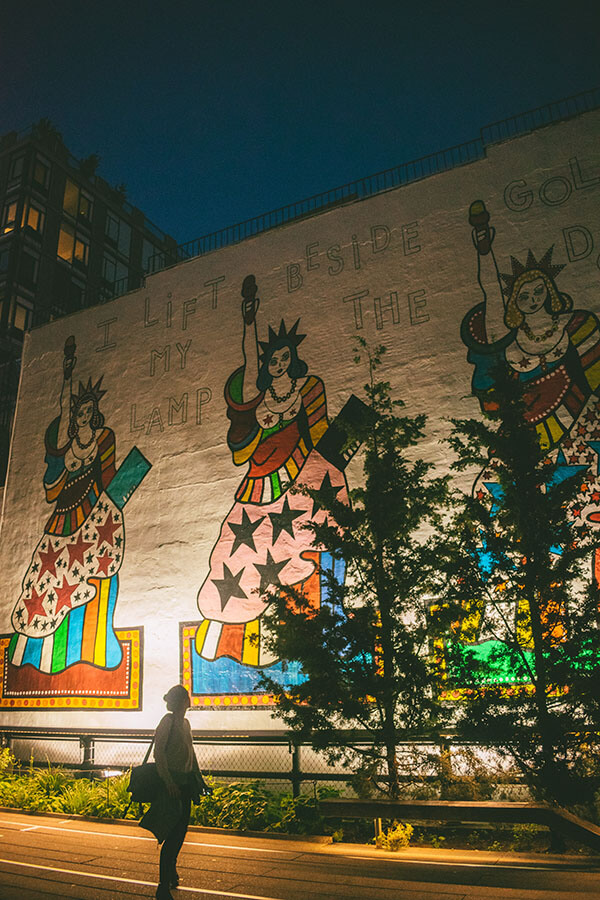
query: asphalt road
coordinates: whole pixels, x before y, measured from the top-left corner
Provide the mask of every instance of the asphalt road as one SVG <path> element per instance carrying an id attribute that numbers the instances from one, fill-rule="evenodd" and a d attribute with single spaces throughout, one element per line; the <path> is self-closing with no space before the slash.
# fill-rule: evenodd
<path id="1" fill-rule="evenodd" d="M 600 899 L 600 859 L 522 857 L 506 854 L 410 849 L 389 855 L 361 845 L 340 844 L 332 845 L 191 831 L 180 856 L 181 888 L 173 892 L 177 900 L 396 900 L 574 900 Z M 83 821 L 0 811 L 0 900 L 133 900 L 155 897 L 158 853 L 156 841 L 139 827 L 113 823 Z"/>

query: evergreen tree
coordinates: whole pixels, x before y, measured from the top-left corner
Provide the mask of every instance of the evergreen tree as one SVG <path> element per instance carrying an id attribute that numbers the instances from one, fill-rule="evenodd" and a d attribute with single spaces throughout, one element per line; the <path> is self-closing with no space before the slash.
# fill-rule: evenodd
<path id="1" fill-rule="evenodd" d="M 317 516 L 310 526 L 316 546 L 328 551 L 335 563 L 331 571 L 325 572 L 327 600 L 315 611 L 300 591 L 282 587 L 270 593 L 272 605 L 268 614 L 272 649 L 280 659 L 300 662 L 305 681 L 291 689 L 272 677 L 263 676 L 263 687 L 279 696 L 277 715 L 334 760 L 345 759 L 393 799 L 400 793 L 397 743 L 432 731 L 438 722 L 439 692 L 434 688 L 435 673 L 428 647 L 427 622 L 428 606 L 438 578 L 436 533 L 449 496 L 447 478 L 432 477 L 432 465 L 416 457 L 413 449 L 424 436 L 425 417 L 398 414 L 404 404 L 391 398 L 389 383 L 378 379 L 385 347 L 371 351 L 360 339 L 355 362 L 368 361 L 370 378 L 364 389 L 370 413 L 349 437 L 361 443 L 362 485 L 350 491 L 351 506 L 338 501 L 334 491 L 308 491 L 317 506 L 326 511 L 326 517 Z M 345 566 L 345 579 L 338 577 L 340 565 Z"/>
<path id="2" fill-rule="evenodd" d="M 452 542 L 444 561 L 449 578 L 444 595 L 445 603 L 437 606 L 437 626 L 443 634 L 448 696 L 454 696 L 458 732 L 467 739 L 500 749 L 515 762 L 537 795 L 565 806 L 590 800 L 599 783 L 591 749 L 599 722 L 600 655 L 597 585 L 590 586 L 587 572 L 592 546 L 590 526 L 577 521 L 576 497 L 585 487 L 579 467 L 569 466 L 561 453 L 541 447 L 535 429 L 527 423 L 521 385 L 504 370 L 495 373 L 495 417 L 487 420 L 454 420 L 451 444 L 457 456 L 456 469 L 481 471 L 471 495 L 464 497 L 449 533 Z"/>

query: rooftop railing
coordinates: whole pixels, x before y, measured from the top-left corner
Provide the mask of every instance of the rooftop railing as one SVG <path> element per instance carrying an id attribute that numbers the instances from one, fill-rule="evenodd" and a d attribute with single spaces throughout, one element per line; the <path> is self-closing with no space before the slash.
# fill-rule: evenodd
<path id="1" fill-rule="evenodd" d="M 177 259 L 162 252 L 149 258 L 146 271 L 150 274 L 184 261 L 237 243 L 285 224 L 326 211 L 335 207 L 384 192 L 472 162 L 485 157 L 486 147 L 600 107 L 600 88 L 595 88 L 485 126 L 480 131 L 479 137 L 455 146 L 385 170 L 265 213 L 177 246 Z"/>

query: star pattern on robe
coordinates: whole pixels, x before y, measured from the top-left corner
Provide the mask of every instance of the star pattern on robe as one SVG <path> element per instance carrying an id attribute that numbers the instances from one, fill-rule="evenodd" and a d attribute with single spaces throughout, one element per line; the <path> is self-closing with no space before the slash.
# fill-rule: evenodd
<path id="1" fill-rule="evenodd" d="M 38 582 L 45 572 L 49 572 L 52 577 L 56 577 L 56 563 L 64 548 L 59 546 L 53 547 L 50 539 L 48 539 L 48 551 L 40 550 L 39 556 L 42 564 L 38 579 Z"/>
<path id="2" fill-rule="evenodd" d="M 337 500 L 337 496 L 343 489 L 342 485 L 335 487 L 332 483 L 330 478 L 329 471 L 327 471 L 323 479 L 319 488 L 319 492 L 323 494 L 323 501 L 328 504 L 330 500 Z M 324 510 L 318 499 L 314 499 L 311 513 L 311 517 L 314 518 L 317 512 Z"/>
<path id="3" fill-rule="evenodd" d="M 96 574 L 98 575 L 103 574 L 108 577 L 109 574 L 108 569 L 111 563 L 113 563 L 113 556 L 106 550 L 104 553 L 98 556 L 97 563 L 97 569 Z"/>
<path id="4" fill-rule="evenodd" d="M 69 544 L 67 544 L 67 549 L 69 557 L 69 568 L 72 568 L 74 562 L 78 562 L 83 566 L 85 565 L 84 556 L 88 549 L 93 546 L 93 543 L 84 541 L 82 534 L 79 533 L 76 540 Z M 73 570 L 76 575 L 78 574 Z"/>
<path id="5" fill-rule="evenodd" d="M 231 571 L 225 562 L 223 565 L 223 579 L 212 579 L 213 584 L 215 585 L 219 593 L 221 605 L 221 610 L 223 611 L 232 597 L 243 599 L 248 597 L 240 585 L 240 580 L 244 571 L 244 566 L 235 576 Z"/>
<path id="6" fill-rule="evenodd" d="M 284 559 L 279 562 L 275 561 L 268 549 L 265 564 L 254 563 L 255 568 L 260 575 L 260 583 L 259 590 L 261 594 L 268 590 L 268 587 L 282 585 L 278 574 L 287 564 L 291 558 Z"/>
<path id="7" fill-rule="evenodd" d="M 303 514 L 304 510 L 293 510 L 290 508 L 287 496 L 286 495 L 282 509 L 280 513 L 269 513 L 269 517 L 271 521 L 273 534 L 272 543 L 274 546 L 282 531 L 286 531 L 294 539 L 293 521 Z"/>
<path id="8" fill-rule="evenodd" d="M 262 516 L 253 523 L 248 515 L 246 510 L 243 509 L 241 522 L 237 524 L 230 522 L 228 524 L 235 537 L 231 552 L 232 556 L 240 546 L 245 545 L 249 547 L 252 551 L 256 552 L 253 534 L 264 520 L 266 516 Z"/>
<path id="9" fill-rule="evenodd" d="M 53 611 L 56 614 L 60 614 L 63 608 L 69 609 L 73 606 L 72 596 L 74 591 L 78 589 L 79 583 L 69 584 L 65 574 L 61 586 L 55 588 L 56 596 L 57 596 L 56 605 Z"/>
<path id="10" fill-rule="evenodd" d="M 23 602 L 27 610 L 28 616 L 27 621 L 30 625 L 36 616 L 47 617 L 47 612 L 43 604 L 46 597 L 46 591 L 38 594 L 34 587 L 29 598 L 25 597 L 23 598 Z"/>
<path id="11" fill-rule="evenodd" d="M 97 531 L 98 549 L 105 543 L 111 546 L 114 546 L 114 532 L 120 529 L 120 525 L 115 522 L 112 517 L 112 512 L 109 512 L 104 523 L 101 525 L 97 525 Z"/>

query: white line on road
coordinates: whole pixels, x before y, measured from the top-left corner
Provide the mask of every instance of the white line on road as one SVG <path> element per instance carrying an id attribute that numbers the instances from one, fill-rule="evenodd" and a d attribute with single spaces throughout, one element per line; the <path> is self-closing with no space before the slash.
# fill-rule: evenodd
<path id="1" fill-rule="evenodd" d="M 481 862 L 468 863 L 459 861 L 442 861 L 426 859 L 422 860 L 409 857 L 399 857 L 394 858 L 386 857 L 379 857 L 377 861 L 390 862 L 430 866 L 462 867 L 473 868 L 485 868 L 519 870 L 529 870 L 551 872 L 556 869 L 552 866 L 538 866 L 522 864 L 489 863 Z M 373 856 L 348 855 L 344 854 L 343 859 L 354 859 L 363 861 L 368 860 L 372 860 Z M 581 869 L 575 871 L 590 872 L 597 870 Z M 566 871 L 562 867 L 559 871 Z"/>
<path id="2" fill-rule="evenodd" d="M 143 841 L 149 841 L 156 844 L 156 838 L 134 835 L 127 835 L 111 831 L 104 831 L 100 832 L 84 829 L 79 830 L 75 827 L 67 828 L 62 828 L 58 826 L 42 825 L 31 826 L 23 828 L 21 822 L 14 822 L 2 820 L 5 825 L 11 825 L 17 827 L 22 831 L 28 831 L 35 828 L 53 831 L 64 832 L 80 836 L 92 835 L 108 838 L 118 838 L 126 840 Z M 210 848 L 232 850 L 236 850 L 259 853 L 284 854 L 289 851 L 276 849 L 241 846 L 228 844 L 224 845 L 214 843 L 186 840 L 186 845 Z M 80 823 L 73 823 L 76 826 Z"/>
<path id="3" fill-rule="evenodd" d="M 120 883 L 155 887 L 157 883 L 133 879 L 119 878 L 97 873 L 46 866 L 4 859 L 0 859 L 0 863 L 62 874 L 75 875 L 85 878 L 91 878 Z M 215 890 L 180 886 L 178 890 L 195 894 L 227 897 L 236 900 L 281 900 L 281 898 L 273 898 L 262 895 L 253 895 L 230 892 L 223 890 Z"/>

